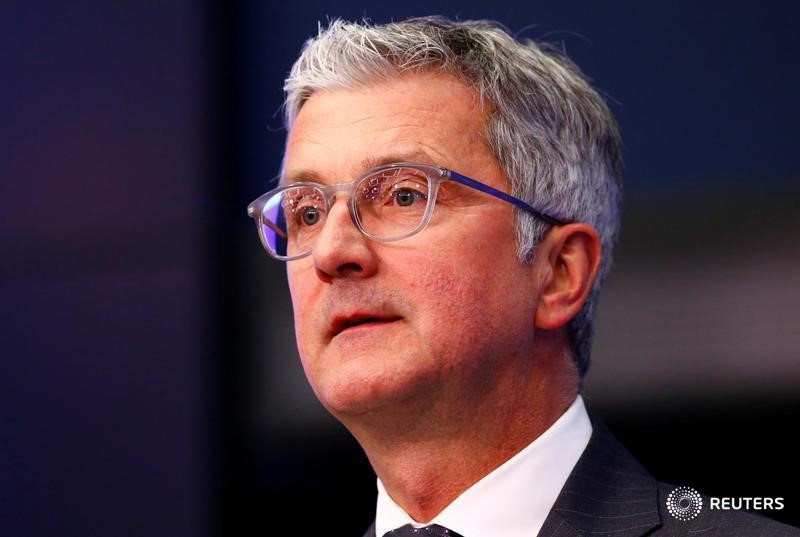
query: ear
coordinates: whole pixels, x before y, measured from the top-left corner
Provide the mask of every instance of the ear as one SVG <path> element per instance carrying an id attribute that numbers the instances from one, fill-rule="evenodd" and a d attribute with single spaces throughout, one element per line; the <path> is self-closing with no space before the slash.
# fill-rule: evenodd
<path id="1" fill-rule="evenodd" d="M 540 265 L 536 272 L 540 278 L 540 291 L 535 320 L 535 327 L 552 330 L 564 326 L 579 312 L 591 290 L 599 270 L 601 258 L 601 245 L 598 232 L 594 227 L 583 223 L 575 223 L 555 227 L 546 234 L 536 249 L 534 265 Z"/>

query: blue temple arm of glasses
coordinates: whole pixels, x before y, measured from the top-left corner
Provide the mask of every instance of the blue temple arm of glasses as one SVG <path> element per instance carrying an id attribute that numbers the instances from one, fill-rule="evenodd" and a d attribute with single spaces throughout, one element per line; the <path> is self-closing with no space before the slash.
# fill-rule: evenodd
<path id="1" fill-rule="evenodd" d="M 449 178 L 455 181 L 463 184 L 513 204 L 518 207 L 529 212 L 553 225 L 563 225 L 564 222 L 537 210 L 522 200 L 496 189 L 492 187 L 451 170 L 446 170 Z"/>

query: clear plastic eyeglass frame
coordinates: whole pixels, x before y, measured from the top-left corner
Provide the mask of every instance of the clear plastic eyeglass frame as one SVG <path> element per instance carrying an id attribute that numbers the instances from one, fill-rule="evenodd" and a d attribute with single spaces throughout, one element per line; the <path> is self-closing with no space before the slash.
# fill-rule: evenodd
<path id="1" fill-rule="evenodd" d="M 533 207 L 522 200 L 483 183 L 448 169 L 426 164 L 399 162 L 378 167 L 369 170 L 351 182 L 327 185 L 311 182 L 297 182 L 278 187 L 264 194 L 249 204 L 247 208 L 248 216 L 254 219 L 262 245 L 271 256 L 279 260 L 288 261 L 299 259 L 311 254 L 312 248 L 295 255 L 281 255 L 275 251 L 265 233 L 264 226 L 269 227 L 272 231 L 285 238 L 284 232 L 263 216 L 267 202 L 279 193 L 298 187 L 309 187 L 315 189 L 324 198 L 326 214 L 330 209 L 336 196 L 341 194 L 348 196 L 348 206 L 350 215 L 357 228 L 364 236 L 379 242 L 390 242 L 402 240 L 418 233 L 426 227 L 432 216 L 438 191 L 442 182 L 451 180 L 505 201 L 553 225 L 562 225 L 566 223 Z M 427 205 L 420 223 L 414 229 L 396 236 L 386 237 L 378 237 L 368 231 L 364 226 L 356 206 L 356 198 L 353 194 L 363 181 L 382 173 L 401 168 L 410 168 L 421 172 L 428 178 L 429 188 L 427 195 Z"/>

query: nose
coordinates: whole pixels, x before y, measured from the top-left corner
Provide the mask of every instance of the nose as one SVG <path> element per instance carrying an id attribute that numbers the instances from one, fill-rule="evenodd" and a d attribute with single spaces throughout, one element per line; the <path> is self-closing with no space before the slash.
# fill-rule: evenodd
<path id="1" fill-rule="evenodd" d="M 371 276 L 377 270 L 377 261 L 371 241 L 359 231 L 351 216 L 348 205 L 348 201 L 345 196 L 341 196 L 332 203 L 323 227 L 315 241 L 311 255 L 318 275 L 322 279 L 328 281 L 338 277 L 363 278 Z"/>

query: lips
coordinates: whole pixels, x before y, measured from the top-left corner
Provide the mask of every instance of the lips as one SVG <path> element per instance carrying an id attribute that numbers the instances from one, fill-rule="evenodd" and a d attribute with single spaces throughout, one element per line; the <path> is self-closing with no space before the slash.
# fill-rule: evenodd
<path id="1" fill-rule="evenodd" d="M 333 337 L 349 329 L 364 325 L 372 324 L 387 323 L 393 322 L 402 318 L 396 315 L 390 315 L 366 313 L 357 312 L 357 313 L 335 316 L 331 324 L 330 336 Z"/>

